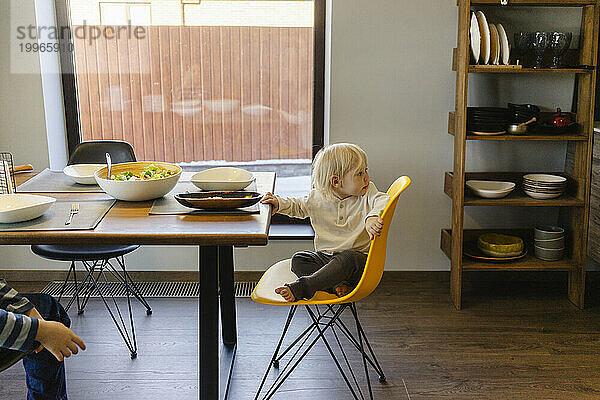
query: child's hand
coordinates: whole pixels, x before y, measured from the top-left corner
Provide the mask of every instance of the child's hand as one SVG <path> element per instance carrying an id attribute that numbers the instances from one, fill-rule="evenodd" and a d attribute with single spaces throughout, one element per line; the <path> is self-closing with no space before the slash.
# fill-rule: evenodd
<path id="1" fill-rule="evenodd" d="M 272 215 L 276 214 L 279 209 L 279 202 L 277 198 L 272 193 L 268 192 L 263 197 L 260 201 L 261 203 L 266 204 L 272 205 L 272 209 L 271 211 Z"/>
<path id="2" fill-rule="evenodd" d="M 380 236 L 382 228 L 383 228 L 383 219 L 377 216 L 371 216 L 367 218 L 366 217 L 365 225 L 365 229 L 367 232 L 371 240 L 376 236 Z"/>
<path id="3" fill-rule="evenodd" d="M 39 321 L 38 331 L 35 339 L 39 342 L 49 351 L 54 355 L 59 362 L 62 362 L 65 357 L 69 357 L 73 354 L 78 354 L 78 346 L 84 351 L 86 347 L 83 341 L 68 328 L 59 322 L 40 320 Z"/>
<path id="4" fill-rule="evenodd" d="M 43 321 L 44 320 L 35 307 L 24 313 L 24 314 L 32 318 L 35 318 L 39 320 L 39 321 Z M 41 344 L 35 351 L 35 353 L 37 353 L 41 352 L 44 348 L 43 344 L 42 346 Z"/>

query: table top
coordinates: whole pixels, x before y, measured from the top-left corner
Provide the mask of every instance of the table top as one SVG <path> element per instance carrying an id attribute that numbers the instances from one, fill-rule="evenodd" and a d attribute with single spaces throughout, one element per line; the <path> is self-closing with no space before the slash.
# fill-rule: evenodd
<path id="1" fill-rule="evenodd" d="M 148 215 L 153 201 L 139 202 L 117 201 L 95 229 L 75 231 L 46 231 L 4 232 L 0 233 L 0 244 L 6 245 L 13 244 L 25 245 L 36 244 L 125 244 L 156 245 L 204 245 L 208 246 L 221 245 L 267 245 L 271 217 L 268 206 L 260 204 L 260 213 L 248 215 Z M 275 172 L 255 172 L 258 192 L 263 193 L 274 190 Z M 106 194 L 90 193 L 62 193 L 52 194 L 44 193 L 58 199 L 79 200 L 112 198 Z M 18 184 L 34 176 L 34 173 L 16 175 Z"/>

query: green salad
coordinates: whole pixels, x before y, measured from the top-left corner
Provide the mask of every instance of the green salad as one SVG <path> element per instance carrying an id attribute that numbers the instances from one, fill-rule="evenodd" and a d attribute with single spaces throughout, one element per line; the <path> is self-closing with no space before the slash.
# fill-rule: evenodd
<path id="1" fill-rule="evenodd" d="M 173 171 L 158 167 L 153 164 L 149 164 L 144 170 L 141 174 L 137 175 L 130 171 L 126 171 L 117 175 L 111 175 L 111 180 L 124 181 L 133 181 L 148 180 L 165 178 L 171 176 L 176 173 Z"/>

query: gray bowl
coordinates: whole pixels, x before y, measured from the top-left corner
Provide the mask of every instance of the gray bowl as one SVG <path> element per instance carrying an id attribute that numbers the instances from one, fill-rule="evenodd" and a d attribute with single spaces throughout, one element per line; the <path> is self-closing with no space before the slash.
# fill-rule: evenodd
<path id="1" fill-rule="evenodd" d="M 564 248 L 558 249 L 547 249 L 535 246 L 535 256 L 540 259 L 547 261 L 554 261 L 562 259 L 564 256 Z"/>
<path id="2" fill-rule="evenodd" d="M 535 244 L 535 246 L 546 249 L 561 249 L 565 247 L 565 240 L 564 236 L 554 239 L 536 239 L 534 240 Z"/>
<path id="3" fill-rule="evenodd" d="M 556 226 L 544 225 L 539 225 L 534 228 L 534 238 L 537 239 L 544 240 L 555 239 L 559 238 L 564 237 L 565 233 L 564 229 L 560 227 Z"/>

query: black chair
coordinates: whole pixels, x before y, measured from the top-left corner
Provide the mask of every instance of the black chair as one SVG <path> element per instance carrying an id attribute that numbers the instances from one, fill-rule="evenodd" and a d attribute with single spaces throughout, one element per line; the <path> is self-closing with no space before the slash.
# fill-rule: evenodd
<path id="1" fill-rule="evenodd" d="M 130 294 L 136 298 L 145 306 L 147 315 L 152 315 L 152 309 L 139 290 L 127 272 L 123 256 L 137 249 L 140 245 L 97 245 L 91 246 L 69 245 L 32 245 L 31 250 L 36 254 L 47 259 L 70 262 L 70 268 L 60 291 L 58 300 L 60 301 L 68 284 L 69 277 L 73 274 L 74 284 L 74 294 L 65 308 L 67 312 L 75 300 L 77 302 L 78 314 L 82 314 L 92 293 L 96 291 L 103 301 L 111 317 L 129 350 L 132 358 L 137 357 L 137 344 L 130 298 Z M 105 154 L 109 152 L 113 163 L 134 162 L 136 158 L 132 147 L 129 143 L 121 141 L 83 141 L 76 147 L 67 164 L 92 163 L 102 164 L 106 162 Z M 117 283 L 124 284 L 128 307 L 131 333 L 131 337 L 122 314 L 115 299 L 113 287 Z M 81 263 L 87 273 L 82 281 L 78 284 L 76 272 L 76 262 Z M 117 280 L 111 282 L 106 277 L 105 272 L 109 272 Z M 109 296 L 112 300 L 115 310 L 113 311 L 107 300 Z M 104 293 L 100 284 L 100 278 L 106 287 L 106 293 Z M 111 263 L 112 259 L 116 260 L 120 271 Z M 81 294 L 84 300 L 79 300 Z"/>

